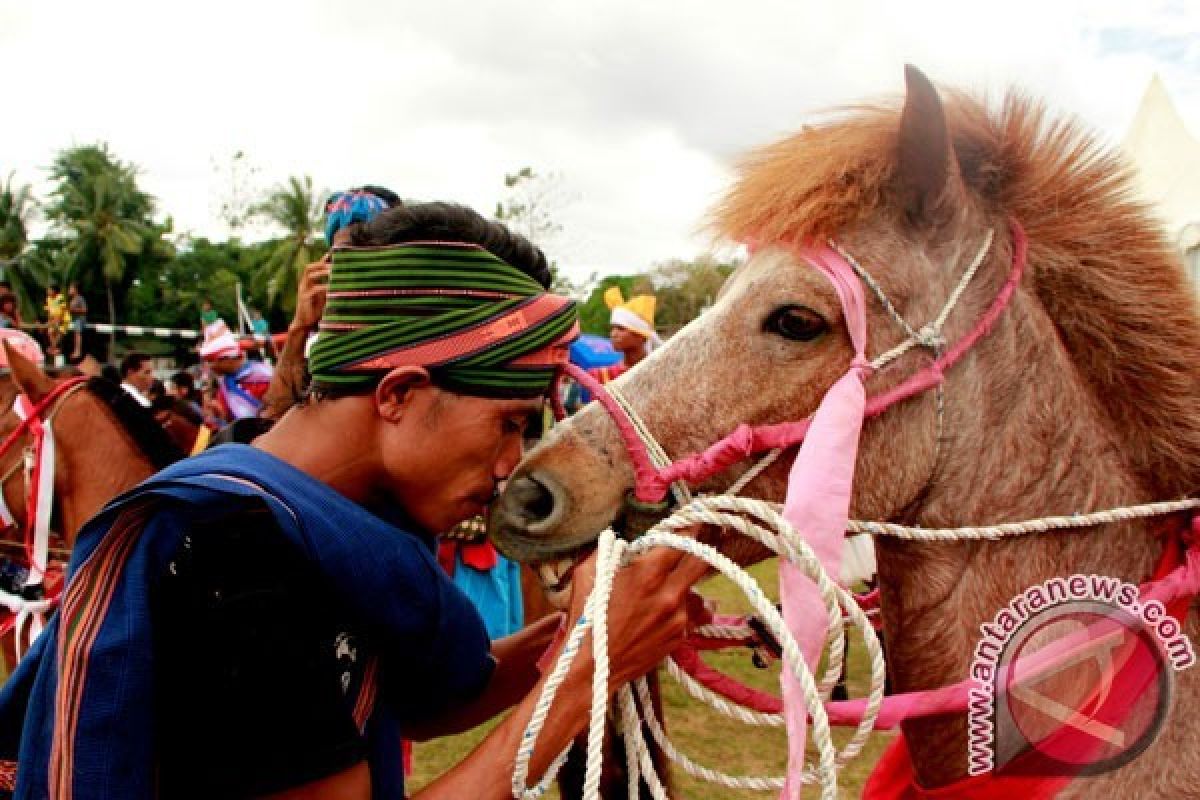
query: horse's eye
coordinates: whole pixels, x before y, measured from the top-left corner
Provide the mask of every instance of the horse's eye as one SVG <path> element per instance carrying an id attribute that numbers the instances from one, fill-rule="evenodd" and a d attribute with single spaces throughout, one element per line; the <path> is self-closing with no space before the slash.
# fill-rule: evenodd
<path id="1" fill-rule="evenodd" d="M 777 334 L 785 338 L 798 341 L 811 341 L 828 331 L 828 324 L 822 316 L 810 308 L 796 305 L 788 305 L 776 309 L 769 315 L 764 323 L 764 331 Z"/>

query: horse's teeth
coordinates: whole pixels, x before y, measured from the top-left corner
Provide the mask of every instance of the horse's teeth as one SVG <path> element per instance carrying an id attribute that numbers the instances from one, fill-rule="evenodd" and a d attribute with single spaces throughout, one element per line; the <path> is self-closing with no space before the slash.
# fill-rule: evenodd
<path id="1" fill-rule="evenodd" d="M 544 587 L 548 589 L 553 588 L 558 582 L 559 576 L 556 572 L 553 565 L 547 563 L 543 563 L 538 565 L 537 569 L 539 577 Z"/>
<path id="2" fill-rule="evenodd" d="M 550 563 L 542 563 L 537 566 L 537 573 L 541 582 L 546 590 L 560 590 L 565 577 L 574 566 L 576 560 L 572 557 L 564 557 Z"/>

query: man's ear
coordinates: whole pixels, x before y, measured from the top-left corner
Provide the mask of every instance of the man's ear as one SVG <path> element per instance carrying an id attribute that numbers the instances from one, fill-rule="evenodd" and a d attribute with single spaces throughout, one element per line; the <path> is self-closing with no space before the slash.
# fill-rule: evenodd
<path id="1" fill-rule="evenodd" d="M 411 408 L 414 396 L 414 390 L 432 386 L 432 381 L 428 371 L 422 367 L 411 366 L 396 368 L 385 374 L 377 385 L 375 392 L 376 407 L 381 417 L 389 422 L 398 422 L 407 411 Z"/>

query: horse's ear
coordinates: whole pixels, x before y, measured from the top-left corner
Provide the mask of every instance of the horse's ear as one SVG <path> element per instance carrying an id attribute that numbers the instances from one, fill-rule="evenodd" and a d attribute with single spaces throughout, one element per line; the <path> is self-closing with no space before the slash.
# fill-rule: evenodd
<path id="1" fill-rule="evenodd" d="M 951 143 L 944 111 L 936 89 L 925 75 L 913 65 L 905 65 L 906 96 L 900 124 L 898 147 L 898 186 L 903 206 L 910 220 L 917 224 L 937 222 L 960 196 L 961 186 L 957 162 Z"/>
<path id="2" fill-rule="evenodd" d="M 31 402 L 36 403 L 52 390 L 55 385 L 54 381 L 43 373 L 41 369 L 20 353 L 6 341 L 1 342 L 15 384 L 19 391 L 27 396 Z"/>

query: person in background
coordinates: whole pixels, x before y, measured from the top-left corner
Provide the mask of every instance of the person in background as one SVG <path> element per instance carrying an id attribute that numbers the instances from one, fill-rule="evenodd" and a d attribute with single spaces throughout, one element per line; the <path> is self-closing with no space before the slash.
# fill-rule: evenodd
<path id="1" fill-rule="evenodd" d="M 262 312 L 256 308 L 250 311 L 251 319 L 251 332 L 255 341 L 259 343 L 265 357 L 269 359 L 275 358 L 275 354 L 268 321 L 263 317 Z"/>
<path id="2" fill-rule="evenodd" d="M 61 354 L 60 343 L 63 336 L 69 330 L 71 317 L 65 300 L 62 296 L 58 286 L 53 284 L 46 287 L 46 298 L 44 307 L 46 314 L 46 333 L 49 346 L 47 352 L 56 359 Z"/>
<path id="3" fill-rule="evenodd" d="M 73 347 L 70 359 L 71 363 L 76 363 L 83 357 L 83 344 L 88 308 L 86 300 L 80 291 L 77 282 L 71 282 L 68 287 L 68 309 L 70 316 L 70 329 L 73 334 Z"/>
<path id="4" fill-rule="evenodd" d="M 618 366 L 606 368 L 612 372 L 604 382 L 614 379 L 638 363 L 662 343 L 654 327 L 656 300 L 653 294 L 640 294 L 626 301 L 619 287 L 614 286 L 605 291 L 604 299 L 610 310 L 610 336 L 614 349 L 622 354 L 622 361 Z"/>
<path id="5" fill-rule="evenodd" d="M 120 365 L 121 388 L 131 395 L 139 404 L 146 408 L 151 408 L 150 392 L 155 380 L 151 358 L 143 353 L 135 351 L 126 355 Z"/>
<path id="6" fill-rule="evenodd" d="M 228 327 L 213 306 L 212 302 L 206 298 L 201 303 L 202 344 L 209 342 L 224 334 L 231 333 Z"/>
<path id="7" fill-rule="evenodd" d="M 330 253 L 321 259 L 307 266 L 301 277 L 294 317 L 288 329 L 271 386 L 265 398 L 266 406 L 262 415 L 270 419 L 277 419 L 306 396 L 308 381 L 306 359 L 318 330 L 326 300 L 326 285 L 330 270 Z M 333 194 L 326 203 L 325 238 L 331 249 L 348 245 L 352 228 L 370 221 L 384 211 L 402 205 L 399 196 L 384 187 L 368 185 Z"/>
<path id="8" fill-rule="evenodd" d="M 10 291 L 0 291 L 0 328 L 20 329 L 20 318 L 18 304 L 16 296 Z"/>
<path id="9" fill-rule="evenodd" d="M 200 354 L 214 376 L 221 413 L 221 418 L 229 422 L 257 416 L 264 405 L 263 398 L 271 381 L 272 373 L 270 366 L 260 361 L 252 361 L 246 358 L 232 333 L 226 332 L 200 346 Z"/>
<path id="10" fill-rule="evenodd" d="M 177 406 L 182 414 L 186 408 L 186 415 L 189 419 L 201 422 L 212 430 L 218 429 L 221 423 L 219 419 L 205 413 L 203 394 L 197 391 L 192 374 L 186 371 L 179 371 L 172 376 L 167 390 L 172 392 L 177 402 Z"/>
<path id="11" fill-rule="evenodd" d="M 611 366 L 594 368 L 587 371 L 599 382 L 605 384 L 615 379 L 644 359 L 651 351 L 662 343 L 654 327 L 656 300 L 653 294 L 640 294 L 626 301 L 619 287 L 614 286 L 605 290 L 604 299 L 610 310 L 610 340 L 614 349 L 622 355 L 621 361 Z M 591 394 L 579 387 L 580 405 L 591 400 Z"/>

